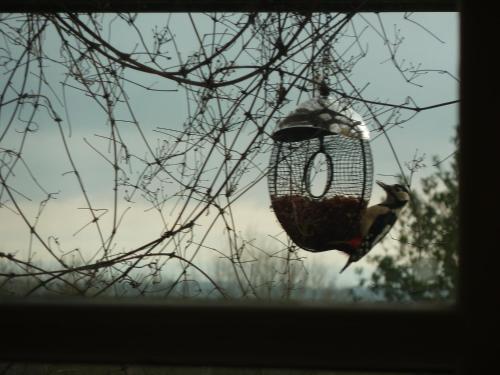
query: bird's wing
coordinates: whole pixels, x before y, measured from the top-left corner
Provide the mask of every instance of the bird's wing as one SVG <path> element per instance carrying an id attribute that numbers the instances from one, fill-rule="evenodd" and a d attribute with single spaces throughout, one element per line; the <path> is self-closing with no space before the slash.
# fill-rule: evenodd
<path id="1" fill-rule="evenodd" d="M 389 212 L 390 210 L 388 207 L 380 205 L 375 205 L 367 208 L 362 217 L 360 229 L 361 229 L 361 237 L 365 237 L 368 233 L 373 224 L 374 220 L 378 217 L 383 215 Z"/>
<path id="2" fill-rule="evenodd" d="M 362 232 L 365 236 L 357 253 L 351 253 L 347 262 L 340 272 L 341 273 L 352 263 L 360 259 L 374 247 L 390 230 L 396 221 L 397 219 L 397 214 L 386 206 L 382 205 L 368 207 L 361 224 L 362 228 Z"/>
<path id="3" fill-rule="evenodd" d="M 364 250 L 367 252 L 381 240 L 390 230 L 396 221 L 398 216 L 392 212 L 388 212 L 384 215 L 377 216 L 374 220 L 369 232 L 364 239 L 364 245 L 369 245 L 369 247 Z"/>

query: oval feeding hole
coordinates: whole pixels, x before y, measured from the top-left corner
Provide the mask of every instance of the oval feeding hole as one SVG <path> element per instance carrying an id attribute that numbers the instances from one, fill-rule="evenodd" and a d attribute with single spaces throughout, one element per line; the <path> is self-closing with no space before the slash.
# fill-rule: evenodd
<path id="1" fill-rule="evenodd" d="M 305 185 L 308 192 L 313 198 L 321 198 L 327 193 L 330 188 L 332 181 L 332 161 L 330 156 L 321 151 L 318 151 L 310 158 L 306 165 L 304 177 L 305 177 Z"/>

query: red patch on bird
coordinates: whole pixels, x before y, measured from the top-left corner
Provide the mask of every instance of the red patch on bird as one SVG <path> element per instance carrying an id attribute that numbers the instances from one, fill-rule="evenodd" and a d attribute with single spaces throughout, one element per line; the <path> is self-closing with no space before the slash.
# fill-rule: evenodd
<path id="1" fill-rule="evenodd" d="M 346 242 L 353 248 L 356 249 L 360 247 L 362 242 L 362 238 L 360 237 L 356 237 Z"/>

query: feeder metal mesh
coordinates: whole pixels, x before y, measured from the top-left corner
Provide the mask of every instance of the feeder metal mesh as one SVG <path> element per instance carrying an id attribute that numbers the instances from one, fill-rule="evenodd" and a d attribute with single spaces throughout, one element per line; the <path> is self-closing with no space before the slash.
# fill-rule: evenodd
<path id="1" fill-rule="evenodd" d="M 275 142 L 271 157 L 268 184 L 273 209 L 280 223 L 293 241 L 299 246 L 310 251 L 322 251 L 336 249 L 348 252 L 352 250 L 341 243 L 359 236 L 360 218 L 370 198 L 373 178 L 373 160 L 368 140 L 349 137 L 337 134 L 323 136 L 294 142 Z M 312 159 L 319 154 L 324 154 L 324 166 L 327 170 L 326 183 L 322 194 L 316 195 L 312 193 L 310 183 L 311 174 L 314 174 Z"/>

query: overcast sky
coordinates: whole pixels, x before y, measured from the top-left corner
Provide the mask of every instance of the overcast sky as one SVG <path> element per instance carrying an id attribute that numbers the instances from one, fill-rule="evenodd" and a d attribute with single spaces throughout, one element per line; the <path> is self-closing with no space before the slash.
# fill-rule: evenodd
<path id="1" fill-rule="evenodd" d="M 367 31 L 362 41 L 368 46 L 368 56 L 359 62 L 352 74 L 360 86 L 370 83 L 363 93 L 365 98 L 378 99 L 398 103 L 411 96 L 420 107 L 458 99 L 458 15 L 449 13 L 413 14 L 410 18 L 420 24 L 403 19 L 403 14 L 381 14 L 388 32 L 406 38 L 397 54 L 405 57 L 407 66 L 412 62 L 419 64 L 420 68 L 432 70 L 415 81 L 421 86 L 407 84 L 388 59 L 387 47 L 373 31 Z M 56 127 L 41 120 L 37 133 L 28 138 L 24 156 L 42 185 L 50 192 L 58 192 L 57 199 L 50 202 L 39 222 L 39 230 L 47 239 L 50 234 L 56 236 L 66 251 L 75 248 L 85 248 L 89 254 L 98 248 L 87 244 L 95 242 L 96 236 L 91 227 L 85 227 L 89 216 L 83 213 L 84 202 L 73 175 L 65 173 L 70 170 Z M 111 168 L 84 140 L 106 151 L 107 141 L 99 136 L 107 134 L 106 120 L 103 112 L 87 97 L 67 89 L 65 110 L 61 104 L 56 105 L 64 124 L 75 159 L 95 207 L 110 208 L 112 195 L 110 178 Z M 402 126 L 391 129 L 390 136 L 401 163 L 410 161 L 415 153 L 425 156 L 427 167 L 419 171 L 416 180 L 433 172 L 431 156 L 446 157 L 455 150 L 451 140 L 458 122 L 458 105 L 451 105 L 423 112 Z M 147 138 L 154 144 L 160 144 L 164 136 L 153 131 L 159 127 L 181 129 L 187 113 L 185 94 L 181 91 L 153 93 L 130 85 L 129 94 L 135 113 Z M 283 238 L 283 232 L 271 210 L 265 178 L 234 204 L 235 219 L 241 232 L 273 247 L 269 235 Z M 127 211 L 117 241 L 117 251 L 138 246 L 158 236 L 164 229 L 164 225 L 147 202 L 139 200 L 134 206 L 121 201 L 122 211 Z M 29 242 L 29 236 L 22 218 L 12 213 L 4 196 L 0 210 L 0 251 L 24 254 Z M 375 167 L 375 178 L 391 183 L 394 179 L 383 176 L 399 174 L 397 163 L 384 137 L 378 137 L 371 143 Z M 339 278 L 337 274 L 347 258 L 336 251 L 314 254 L 303 251 L 306 264 L 319 263 L 329 265 L 331 274 L 341 286 L 355 283 L 354 266 Z M 34 219 L 43 195 L 34 186 L 25 170 L 19 165 L 14 185 L 32 200 L 21 199 L 25 211 L 30 218 Z M 187 55 L 197 43 L 185 15 L 178 14 L 174 23 L 178 45 Z M 146 154 L 142 144 L 137 138 L 137 134 L 131 125 L 129 130 L 123 126 L 122 131 L 136 155 Z M 113 28 L 111 37 L 125 50 L 130 47 L 129 32 L 126 28 Z M 164 22 L 166 15 L 150 14 L 138 20 L 146 30 L 154 24 Z M 55 88 L 62 88 L 58 83 L 64 80 L 63 72 L 48 63 L 47 70 Z M 222 227 L 214 231 L 207 241 L 208 246 L 218 247 L 224 234 Z M 4 149 L 15 148 L 19 141 L 19 134 L 11 133 L 0 145 Z M 157 88 L 173 90 L 177 88 L 172 82 L 152 78 L 136 77 L 157 82 Z M 59 47 L 49 34 L 44 45 L 55 53 Z M 215 255 L 208 251 L 197 256 L 198 263 L 208 262 Z M 50 257 L 38 246 L 34 246 L 38 255 L 47 262 Z M 0 117 L 0 131 L 9 114 L 6 109 Z M 372 202 L 380 199 L 379 187 L 374 187 Z M 363 22 L 376 22 L 375 15 L 367 15 Z M 210 217 L 202 217 L 198 225 L 207 225 Z M 111 221 L 103 221 L 103 227 L 110 231 Z M 360 261 L 358 266 L 370 268 L 365 261 Z M 291 111 L 295 105 L 292 101 L 286 108 Z M 262 161 L 268 160 L 270 154 L 263 154 Z M 371 251 L 381 251 L 380 246 Z"/>

